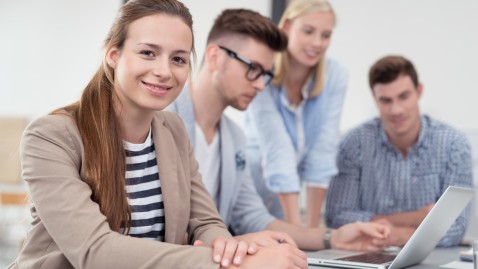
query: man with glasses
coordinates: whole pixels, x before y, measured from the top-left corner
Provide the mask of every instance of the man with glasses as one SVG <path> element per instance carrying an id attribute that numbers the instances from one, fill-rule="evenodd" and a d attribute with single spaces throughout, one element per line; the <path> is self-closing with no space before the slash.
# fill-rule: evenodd
<path id="1" fill-rule="evenodd" d="M 245 58 L 241 56 L 238 55 L 233 51 L 225 47 L 221 46 L 218 47 L 220 48 L 227 52 L 231 57 L 236 59 L 242 62 L 247 65 L 248 68 L 246 74 L 246 78 L 251 81 L 254 81 L 260 78 L 260 76 L 264 76 L 264 85 L 268 85 L 271 81 L 274 76 L 274 74 L 270 71 L 265 71 L 260 64 L 253 63 Z"/>
<path id="2" fill-rule="evenodd" d="M 277 219 L 270 215 L 256 191 L 248 170 L 245 154 L 246 146 L 245 136 L 240 128 L 222 112 L 229 106 L 244 111 L 256 95 L 273 78 L 272 67 L 274 53 L 286 48 L 287 40 L 271 20 L 253 11 L 241 9 L 224 10 L 216 20 L 209 34 L 203 63 L 190 87 L 186 87 L 178 98 L 168 109 L 177 113 L 184 121 L 205 185 L 212 196 L 222 217 L 232 232 L 243 240 L 263 246 L 267 246 L 286 242 L 304 249 L 340 248 L 345 249 L 380 249 L 389 230 L 380 224 L 362 223 L 349 224 L 336 230 L 298 227 Z"/>

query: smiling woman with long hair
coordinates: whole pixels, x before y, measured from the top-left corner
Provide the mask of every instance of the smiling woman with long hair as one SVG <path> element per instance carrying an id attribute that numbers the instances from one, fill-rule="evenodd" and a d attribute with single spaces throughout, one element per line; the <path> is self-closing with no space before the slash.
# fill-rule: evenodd
<path id="1" fill-rule="evenodd" d="M 28 127 L 23 136 L 21 147 L 22 176 L 29 186 L 33 220 L 32 225 L 19 256 L 9 268 L 122 268 L 216 268 L 230 265 L 234 257 L 244 258 L 250 246 L 232 238 L 216 210 L 213 202 L 201 181 L 198 169 L 181 120 L 173 114 L 161 111 L 177 97 L 189 77 L 194 46 L 191 14 L 183 4 L 175 0 L 131 0 L 123 6 L 106 39 L 103 63 L 84 90 L 80 100 L 36 120 Z M 182 246 L 186 233 L 188 243 L 196 246 Z"/>

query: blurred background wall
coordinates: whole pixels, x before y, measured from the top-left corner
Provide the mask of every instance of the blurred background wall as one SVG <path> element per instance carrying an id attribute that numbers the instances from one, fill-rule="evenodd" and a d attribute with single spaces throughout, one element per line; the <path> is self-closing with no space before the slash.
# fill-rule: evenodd
<path id="1" fill-rule="evenodd" d="M 338 23 L 334 31 L 328 55 L 342 61 L 350 70 L 350 80 L 341 123 L 341 132 L 345 131 L 377 114 L 367 82 L 367 75 L 370 65 L 380 57 L 389 54 L 401 54 L 412 60 L 415 64 L 425 88 L 421 103 L 421 111 L 455 126 L 467 134 L 475 151 L 478 152 L 478 51 L 478 0 L 403 0 L 399 1 L 369 0 L 330 0 L 338 15 Z M 118 9 L 123 1 L 119 0 L 89 0 L 75 1 L 53 0 L 0 0 L 0 118 L 24 118 L 31 120 L 78 99 L 82 90 L 101 62 L 101 51 L 102 43 Z M 14 258 L 23 233 L 28 226 L 26 208 L 26 200 L 21 198 L 25 190 L 21 183 L 8 185 L 0 183 L 0 258 L 0 269 Z M 226 8 L 250 8 L 270 17 L 272 10 L 272 0 L 185 0 L 193 15 L 198 59 L 202 58 L 206 37 L 216 15 Z M 0 139 L 0 153 L 9 158 L 18 158 L 15 152 L 2 152 L 3 146 L 13 142 Z M 229 109 L 228 113 L 241 125 L 243 116 L 240 112 Z M 0 124 L 0 136 L 12 128 Z M 474 157 L 475 182 L 477 178 L 478 158 Z M 9 178 L 8 183 L 21 180 Z"/>
<path id="2" fill-rule="evenodd" d="M 454 125 L 461 129 L 478 130 L 478 122 L 472 115 L 478 115 L 478 82 L 476 78 L 478 58 L 478 0 L 447 1 L 443 0 L 403 0 L 399 1 L 365 0 L 358 1 L 342 0 L 330 0 L 338 15 L 338 22 L 328 54 L 346 64 L 351 74 L 341 127 L 344 131 L 376 114 L 367 83 L 368 68 L 376 59 L 387 54 L 400 54 L 408 57 L 415 63 L 425 87 L 425 92 L 421 102 L 423 111 Z M 95 71 L 100 62 L 102 42 L 122 1 L 116 0 L 95 0 L 72 1 L 50 0 L 39 1 L 29 0 L 0 0 L 0 115 L 18 115 L 34 118 L 77 99 L 86 83 Z M 190 8 L 194 18 L 198 60 L 202 57 L 206 36 L 215 16 L 226 7 L 241 7 L 254 9 L 267 16 L 271 14 L 272 0 L 203 0 L 185 0 L 185 4 Z"/>

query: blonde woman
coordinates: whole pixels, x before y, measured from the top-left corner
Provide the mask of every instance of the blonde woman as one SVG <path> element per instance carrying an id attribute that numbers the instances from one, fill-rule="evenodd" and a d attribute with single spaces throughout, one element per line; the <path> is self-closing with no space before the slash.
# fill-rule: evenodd
<path id="1" fill-rule="evenodd" d="M 307 226 L 314 227 L 319 225 L 322 205 L 329 181 L 337 172 L 335 160 L 340 118 L 348 80 L 348 74 L 345 68 L 338 62 L 325 56 L 330 43 L 336 20 L 335 14 L 330 4 L 324 0 L 295 0 L 287 7 L 279 23 L 279 28 L 289 37 L 287 50 L 277 55 L 275 63 L 275 77 L 271 84 L 257 96 L 247 111 L 245 127 L 248 138 L 248 156 L 251 165 L 251 169 L 258 191 L 272 214 L 293 224 L 302 225 L 299 203 L 299 193 L 303 181 L 307 187 Z"/>

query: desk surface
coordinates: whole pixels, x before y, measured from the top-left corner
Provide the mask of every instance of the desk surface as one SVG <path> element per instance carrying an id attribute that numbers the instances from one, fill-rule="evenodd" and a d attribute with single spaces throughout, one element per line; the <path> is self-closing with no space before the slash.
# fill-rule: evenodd
<path id="1" fill-rule="evenodd" d="M 432 251 L 428 257 L 421 263 L 413 266 L 407 267 L 407 269 L 431 269 L 444 268 L 440 266 L 448 263 L 455 260 L 459 259 L 459 252 L 466 250 L 470 247 L 455 247 L 453 248 L 438 248 Z M 329 268 L 331 267 L 315 266 L 309 265 L 309 269 L 318 268 Z"/>

